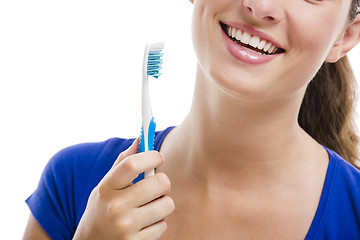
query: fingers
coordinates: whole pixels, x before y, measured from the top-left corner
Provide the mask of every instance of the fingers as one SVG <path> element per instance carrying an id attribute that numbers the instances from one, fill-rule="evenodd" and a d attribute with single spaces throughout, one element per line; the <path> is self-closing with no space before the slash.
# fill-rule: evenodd
<path id="1" fill-rule="evenodd" d="M 138 138 L 136 138 L 130 147 L 124 151 L 120 153 L 117 159 L 114 163 L 112 167 L 113 168 L 114 168 L 122 161 L 127 157 L 129 156 L 137 153 L 139 148 L 140 138 L 139 136 Z"/>
<path id="2" fill-rule="evenodd" d="M 160 238 L 167 229 L 167 225 L 165 221 L 163 220 L 156 223 L 141 230 L 137 235 L 140 238 L 138 239 L 156 240 Z"/>
<path id="3" fill-rule="evenodd" d="M 132 185 L 132 181 L 141 173 L 158 167 L 164 162 L 164 158 L 159 152 L 153 151 L 148 151 L 150 152 L 135 154 L 137 155 L 132 155 L 127 157 L 118 164 L 109 173 L 107 177 L 108 181 L 107 182 L 112 189 L 120 190 Z"/>
<path id="4" fill-rule="evenodd" d="M 134 239 L 135 235 L 137 239 L 159 239 L 166 229 L 166 224 L 164 218 L 171 214 L 174 209 L 174 201 L 167 195 L 171 188 L 170 181 L 164 173 L 158 173 L 135 184 L 131 182 L 141 173 L 159 167 L 164 161 L 164 157 L 158 151 L 150 151 L 142 153 L 137 153 L 140 139 L 136 139 L 130 147 L 120 154 L 110 170 L 104 177 L 90 195 L 87 206 L 76 232 L 81 236 L 93 236 L 99 239 Z"/>
<path id="5" fill-rule="evenodd" d="M 133 207 L 139 207 L 169 193 L 171 189 L 170 179 L 163 173 L 158 173 L 154 175 L 143 180 L 132 186 L 127 188 L 122 191 L 121 195 L 128 196 L 129 205 Z"/>
<path id="6" fill-rule="evenodd" d="M 144 224 L 140 227 L 143 228 L 151 225 L 162 220 L 173 212 L 175 208 L 175 206 L 174 202 L 172 198 L 168 196 L 164 196 L 162 197 L 157 199 L 145 205 L 140 208 L 136 209 L 139 213 L 139 216 L 142 216 L 142 224 Z M 148 218 L 143 216 L 149 216 Z"/>
<path id="7" fill-rule="evenodd" d="M 100 185 L 103 191 L 107 189 L 120 190 L 132 185 L 132 182 L 140 173 L 145 172 L 158 167 L 164 162 L 164 157 L 159 152 L 155 151 L 150 151 L 142 153 L 137 153 L 139 144 L 139 138 L 137 138 L 128 149 L 124 151 L 120 154 L 110 170 L 102 180 Z"/>
<path id="8" fill-rule="evenodd" d="M 163 220 L 174 211 L 175 207 L 173 200 L 168 196 L 164 196 L 160 198 L 155 200 L 154 201 L 139 208 L 132 209 L 132 211 L 127 215 L 122 217 L 120 221 L 122 223 L 119 228 L 126 229 L 125 231 L 134 232 L 138 235 L 147 234 L 156 232 L 161 235 L 164 231 L 159 230 L 160 225 L 157 225 L 157 223 L 165 221 Z M 162 230 L 166 231 L 166 228 Z"/>

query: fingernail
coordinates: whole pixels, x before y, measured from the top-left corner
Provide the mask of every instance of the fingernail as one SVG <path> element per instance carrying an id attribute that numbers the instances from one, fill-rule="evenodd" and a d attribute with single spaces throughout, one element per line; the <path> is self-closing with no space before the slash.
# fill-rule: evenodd
<path id="1" fill-rule="evenodd" d="M 133 149 L 136 144 L 137 144 L 138 140 L 140 137 L 137 137 L 128 148 L 128 149 L 125 150 L 125 151 L 127 154 L 130 150 L 131 152 L 132 147 Z"/>
<path id="2" fill-rule="evenodd" d="M 136 142 L 140 141 L 140 136 L 138 136 L 134 141 L 132 144 L 133 146 Z"/>

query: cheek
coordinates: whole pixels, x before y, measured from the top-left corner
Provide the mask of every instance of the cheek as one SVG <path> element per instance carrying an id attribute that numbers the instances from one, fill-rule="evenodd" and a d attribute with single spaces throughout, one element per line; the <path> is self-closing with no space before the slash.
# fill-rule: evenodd
<path id="1" fill-rule="evenodd" d="M 321 11 L 314 8 L 310 8 L 305 11 L 299 11 L 299 15 L 295 15 L 290 25 L 292 30 L 289 34 L 290 44 L 295 50 L 302 54 L 308 55 L 310 61 L 316 60 L 323 62 L 340 34 L 344 25 L 347 16 L 342 11 L 340 6 L 334 6 L 325 8 L 325 6 Z"/>
<path id="2" fill-rule="evenodd" d="M 195 1 L 194 6 L 192 18 L 192 36 L 193 44 L 196 54 L 199 58 L 198 54 L 199 54 L 204 51 L 201 49 L 202 45 L 201 42 L 203 41 L 202 38 L 205 39 L 204 33 L 205 35 L 207 31 L 204 31 L 203 23 L 204 13 L 204 6 L 205 0 L 198 0 L 200 1 Z"/>
<path id="3" fill-rule="evenodd" d="M 210 14 L 211 10 L 209 2 L 214 2 L 212 1 L 203 0 L 195 1 L 192 19 L 192 36 L 193 46 L 199 63 L 203 66 L 208 65 L 208 60 L 212 58 L 209 55 L 212 49 L 211 48 L 212 45 L 211 42 L 213 38 L 212 35 L 213 33 L 210 31 L 212 22 L 211 21 Z"/>
<path id="4" fill-rule="evenodd" d="M 198 57 L 205 56 L 200 59 L 208 59 L 207 55 L 210 51 L 214 52 L 213 47 L 220 43 L 215 41 L 221 40 L 220 35 L 219 35 L 221 31 L 219 23 L 219 13 L 228 12 L 228 9 L 234 7 L 238 0 L 195 0 L 194 2 L 192 20 L 192 36 L 194 48 L 196 53 Z"/>
<path id="5" fill-rule="evenodd" d="M 307 81 L 312 79 L 324 62 L 341 31 L 341 22 L 342 16 L 336 15 L 339 10 L 335 11 L 319 13 L 318 11 L 316 17 L 309 17 L 315 13 L 310 12 L 305 16 L 300 16 L 294 19 L 292 26 L 292 30 L 289 35 L 290 43 L 291 49 L 290 47 L 288 62 L 293 64 L 288 73 L 295 77 L 297 84 L 303 84 Z M 333 16 L 333 18 L 329 19 L 329 15 Z"/>
<path id="6" fill-rule="evenodd" d="M 303 45 L 303 48 L 312 60 L 322 62 L 320 63 L 324 62 L 326 57 L 331 49 L 334 45 L 336 39 L 333 34 L 333 31 L 329 31 L 329 29 L 322 27 L 314 30 L 313 33 L 309 32 L 308 33 L 311 37 L 304 38 L 301 44 Z"/>

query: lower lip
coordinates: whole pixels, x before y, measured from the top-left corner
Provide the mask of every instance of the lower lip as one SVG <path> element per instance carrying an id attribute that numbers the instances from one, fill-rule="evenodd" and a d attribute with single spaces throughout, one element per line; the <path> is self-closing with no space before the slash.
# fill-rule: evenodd
<path id="1" fill-rule="evenodd" d="M 265 55 L 261 54 L 260 54 L 246 50 L 245 48 L 239 45 L 232 40 L 226 35 L 224 31 L 222 31 L 224 43 L 229 53 L 238 60 L 247 64 L 255 65 L 267 63 L 267 62 L 271 61 L 277 57 L 282 54 Z"/>

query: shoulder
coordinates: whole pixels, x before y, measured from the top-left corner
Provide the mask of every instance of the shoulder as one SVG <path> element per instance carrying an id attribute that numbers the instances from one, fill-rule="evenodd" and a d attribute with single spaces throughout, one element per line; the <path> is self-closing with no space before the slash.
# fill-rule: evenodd
<path id="1" fill-rule="evenodd" d="M 334 166 L 333 169 L 333 180 L 331 188 L 331 193 L 336 202 L 335 202 L 338 208 L 338 210 L 342 209 L 347 216 L 345 217 L 351 217 L 355 219 L 360 233 L 360 171 L 336 153 L 329 151 L 330 161 L 332 161 Z"/>
<path id="2" fill-rule="evenodd" d="M 48 183 L 48 186 L 52 186 L 52 191 L 57 191 L 63 195 L 67 192 L 73 193 L 72 197 L 76 205 L 78 204 L 82 205 L 86 204 L 87 197 L 95 186 L 97 185 L 110 169 L 120 153 L 129 147 L 134 140 L 134 139 L 111 138 L 105 141 L 99 142 L 91 142 L 78 144 L 65 148 L 54 155 L 48 163 L 43 173 L 42 179 Z"/>
<path id="3" fill-rule="evenodd" d="M 72 235 L 75 231 L 77 226 L 86 207 L 87 201 L 90 194 L 93 189 L 101 180 L 111 168 L 118 155 L 129 147 L 135 138 L 126 139 L 122 138 L 112 138 L 105 141 L 82 143 L 68 147 L 60 151 L 53 156 L 46 166 L 40 179 L 37 189 L 26 201 L 33 215 L 49 236 L 56 239 L 62 236 L 63 239 L 71 239 Z M 155 138 L 155 149 L 159 150 L 162 142 L 166 135 L 173 127 L 170 127 L 165 130 L 157 132 Z"/>
<path id="4" fill-rule="evenodd" d="M 330 196 L 335 200 L 334 203 L 338 209 L 343 209 L 344 213 L 350 215 L 356 219 L 360 232 L 360 171 L 336 153 L 332 151 L 329 151 L 330 160 L 329 167 L 329 181 L 331 181 Z M 331 171 L 333 172 L 331 180 Z"/>
<path id="5" fill-rule="evenodd" d="M 108 171 L 121 152 L 125 150 L 131 145 L 135 138 L 123 139 L 125 138 L 112 138 L 101 142 L 91 142 L 78 144 L 65 148 L 54 155 L 47 165 L 47 170 L 55 169 L 58 171 L 64 169 L 66 172 L 73 173 L 78 171 L 89 172 L 95 165 L 98 172 Z M 174 127 L 169 127 L 164 130 L 155 133 L 154 149 L 159 150 L 164 138 Z"/>
<path id="6" fill-rule="evenodd" d="M 53 180 L 71 181 L 73 185 L 83 185 L 87 183 L 91 185 L 82 187 L 95 187 L 96 185 L 110 169 L 120 153 L 125 150 L 131 145 L 135 138 L 123 139 L 125 138 L 111 138 L 101 142 L 92 142 L 77 144 L 66 148 L 56 153 L 48 163 L 43 173 L 45 176 L 50 175 Z M 168 132 L 172 130 L 173 126 L 166 129 L 155 133 L 155 150 L 159 150 L 162 142 Z"/>
<path id="7" fill-rule="evenodd" d="M 55 168 L 58 170 L 62 169 L 67 170 L 73 169 L 73 171 L 79 170 L 85 170 L 101 161 L 102 165 L 112 165 L 113 161 L 115 161 L 118 154 L 127 148 L 131 144 L 134 139 L 111 138 L 105 141 L 97 142 L 92 142 L 77 144 L 63 149 L 54 155 L 48 163 L 46 168 Z"/>
<path id="8" fill-rule="evenodd" d="M 113 138 L 102 142 L 86 143 L 79 144 L 68 147 L 60 151 L 53 156 L 47 164 L 43 172 L 36 190 L 26 201 L 34 217 L 51 238 L 59 238 L 60 236 L 65 239 L 70 239 L 75 230 L 78 223 L 86 206 L 88 196 L 92 190 L 109 170 L 120 152 L 127 148 L 131 144 L 133 139 L 127 139 Z"/>
<path id="9" fill-rule="evenodd" d="M 330 162 L 329 166 L 329 170 L 333 170 L 334 174 L 333 176 L 334 178 L 335 183 L 340 184 L 344 184 L 354 191 L 358 193 L 359 193 L 360 189 L 360 170 L 358 169 L 347 161 L 343 159 L 340 155 L 335 152 L 331 150 L 328 150 Z M 360 202 L 360 197 L 359 200 Z"/>
<path id="10" fill-rule="evenodd" d="M 360 239 L 360 171 L 349 163 L 336 153 L 328 149 L 327 149 L 329 156 L 329 165 L 318 210 L 319 213 L 323 210 L 323 214 L 319 214 L 319 223 L 319 227 L 315 239 Z"/>

